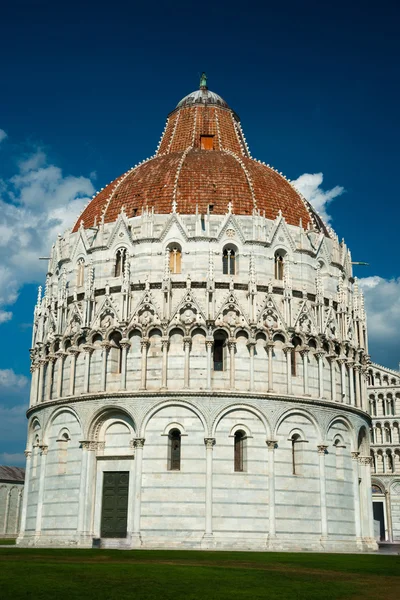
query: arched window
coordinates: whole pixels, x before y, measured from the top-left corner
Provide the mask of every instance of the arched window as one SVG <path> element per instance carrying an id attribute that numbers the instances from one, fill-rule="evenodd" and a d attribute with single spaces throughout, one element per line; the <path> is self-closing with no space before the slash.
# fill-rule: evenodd
<path id="1" fill-rule="evenodd" d="M 59 439 L 57 439 L 58 449 L 58 474 L 67 474 L 68 450 L 68 445 L 70 438 L 68 431 L 65 430 L 59 433 Z"/>
<path id="2" fill-rule="evenodd" d="M 170 257 L 169 266 L 171 274 L 181 274 L 181 257 L 182 255 L 181 248 L 176 244 L 169 246 Z"/>
<path id="3" fill-rule="evenodd" d="M 125 269 L 126 257 L 126 250 L 125 248 L 121 248 L 117 250 L 115 262 L 114 276 L 119 277 L 123 275 Z"/>
<path id="4" fill-rule="evenodd" d="M 85 262 L 83 258 L 80 258 L 77 263 L 77 284 L 76 282 L 77 287 L 80 287 L 84 285 L 84 276 Z"/>
<path id="5" fill-rule="evenodd" d="M 344 451 L 345 447 L 342 440 L 340 438 L 336 438 L 334 442 L 335 455 L 336 467 L 336 477 L 340 479 L 344 479 Z"/>
<path id="6" fill-rule="evenodd" d="M 179 471 L 181 467 L 181 432 L 177 429 L 172 429 L 169 433 L 168 439 L 169 443 L 168 464 L 168 470 L 174 470 Z"/>
<path id="7" fill-rule="evenodd" d="M 293 349 L 292 347 L 291 352 L 291 374 L 293 377 L 297 376 L 297 355 L 296 348 L 301 345 L 301 339 L 298 337 L 294 337 L 292 340 Z"/>
<path id="8" fill-rule="evenodd" d="M 240 430 L 235 432 L 234 439 L 234 472 L 241 472 L 245 471 L 245 447 L 246 435 L 244 431 Z"/>
<path id="9" fill-rule="evenodd" d="M 230 275 L 235 275 L 237 270 L 236 265 L 236 256 L 235 249 L 231 247 L 225 247 L 223 251 L 223 274 Z"/>
<path id="10" fill-rule="evenodd" d="M 274 269 L 274 276 L 276 280 L 283 280 L 284 274 L 284 258 L 283 254 L 277 251 L 274 258 L 275 262 Z"/>
<path id="11" fill-rule="evenodd" d="M 300 452 L 301 450 L 299 444 L 302 440 L 299 434 L 293 434 L 291 437 L 291 448 L 292 470 L 292 475 L 298 475 L 300 470 Z"/>
<path id="12" fill-rule="evenodd" d="M 226 338 L 223 332 L 217 332 L 214 337 L 213 354 L 213 367 L 214 371 L 224 371 L 225 367 Z"/>
<path id="13" fill-rule="evenodd" d="M 111 366 L 111 372 L 115 374 L 120 374 L 122 369 L 122 352 L 120 344 L 122 337 L 119 332 L 114 332 L 110 335 L 109 339 L 111 344 L 109 355 L 109 359 Z"/>

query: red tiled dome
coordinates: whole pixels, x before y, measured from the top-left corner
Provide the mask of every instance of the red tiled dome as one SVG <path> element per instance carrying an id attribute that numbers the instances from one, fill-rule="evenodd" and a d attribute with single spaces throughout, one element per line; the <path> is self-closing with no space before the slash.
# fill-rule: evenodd
<path id="1" fill-rule="evenodd" d="M 103 219 L 105 223 L 115 222 L 123 206 L 128 218 L 141 214 L 143 207 L 153 208 L 155 213 L 171 214 L 174 201 L 179 214 L 194 214 L 197 206 L 198 213 L 206 213 L 211 204 L 214 214 L 226 214 L 229 201 L 235 214 L 250 216 L 255 208 L 270 219 L 275 219 L 280 209 L 288 224 L 299 225 L 300 219 L 304 227 L 310 225 L 326 233 L 325 227 L 308 203 L 296 191 L 284 177 L 268 166 L 251 159 L 240 125 L 238 117 L 226 104 L 221 105 L 220 97 L 203 87 L 200 99 L 193 103 L 181 102 L 169 116 L 156 156 L 137 166 L 115 180 L 96 195 L 83 212 L 74 227 L 75 232 L 82 220 L 85 228 L 91 227 Z"/>

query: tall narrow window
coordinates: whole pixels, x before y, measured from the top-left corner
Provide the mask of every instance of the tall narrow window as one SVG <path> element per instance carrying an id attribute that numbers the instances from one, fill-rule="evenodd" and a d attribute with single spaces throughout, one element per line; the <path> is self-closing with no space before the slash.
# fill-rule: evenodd
<path id="1" fill-rule="evenodd" d="M 214 371 L 224 371 L 224 339 L 214 339 L 213 357 L 213 361 Z"/>
<path id="2" fill-rule="evenodd" d="M 125 269 L 126 255 L 126 249 L 124 248 L 120 248 L 117 252 L 116 256 L 114 276 L 117 277 L 123 275 Z"/>
<path id="3" fill-rule="evenodd" d="M 169 455 L 168 466 L 169 470 L 174 470 L 179 471 L 181 467 L 181 432 L 177 429 L 172 429 L 169 434 Z"/>
<path id="4" fill-rule="evenodd" d="M 110 343 L 111 345 L 109 353 L 109 360 L 111 367 L 111 372 L 115 374 L 120 374 L 122 369 L 122 350 L 120 344 L 122 337 L 119 332 L 113 332 L 110 337 Z"/>
<path id="5" fill-rule="evenodd" d="M 299 474 L 300 460 L 300 453 L 299 442 L 301 442 L 300 434 L 294 434 L 291 438 L 291 447 L 292 469 L 292 474 L 297 475 Z"/>
<path id="6" fill-rule="evenodd" d="M 344 479 L 344 453 L 345 447 L 342 441 L 338 437 L 334 442 L 335 453 L 336 471 L 336 477 L 339 479 Z"/>
<path id="7" fill-rule="evenodd" d="M 179 246 L 175 245 L 170 248 L 170 272 L 173 274 L 180 274 L 181 272 L 181 250 Z"/>
<path id="8" fill-rule="evenodd" d="M 245 450 L 245 441 L 246 437 L 244 431 L 237 431 L 234 436 L 234 472 L 242 472 L 245 470 L 244 467 L 245 462 L 244 458 Z"/>
<path id="9" fill-rule="evenodd" d="M 58 474 L 66 474 L 67 470 L 68 454 L 68 443 L 70 440 L 69 434 L 64 431 L 57 441 L 58 445 Z"/>
<path id="10" fill-rule="evenodd" d="M 284 259 L 282 255 L 277 252 L 276 254 L 275 252 L 275 271 L 274 273 L 275 279 L 279 280 L 283 280 L 284 272 Z"/>
<path id="11" fill-rule="evenodd" d="M 83 258 L 78 259 L 77 268 L 77 287 L 80 287 L 84 285 L 84 273 L 85 263 Z"/>
<path id="12" fill-rule="evenodd" d="M 231 248 L 225 248 L 223 252 L 223 274 L 231 275 L 235 275 L 236 271 L 236 259 L 235 250 Z"/>

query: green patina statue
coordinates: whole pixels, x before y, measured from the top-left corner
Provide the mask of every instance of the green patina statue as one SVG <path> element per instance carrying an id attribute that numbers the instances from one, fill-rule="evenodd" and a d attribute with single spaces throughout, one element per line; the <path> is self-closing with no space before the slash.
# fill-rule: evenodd
<path id="1" fill-rule="evenodd" d="M 207 77 L 205 72 L 203 72 L 200 79 L 200 88 L 207 88 Z"/>

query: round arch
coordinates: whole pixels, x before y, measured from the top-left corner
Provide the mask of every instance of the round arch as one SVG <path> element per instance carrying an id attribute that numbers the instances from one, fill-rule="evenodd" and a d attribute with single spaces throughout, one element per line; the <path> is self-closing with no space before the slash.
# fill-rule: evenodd
<path id="1" fill-rule="evenodd" d="M 195 406 L 191 403 L 180 400 L 173 400 L 169 401 L 162 401 L 158 404 L 150 409 L 144 416 L 140 425 L 137 429 L 139 438 L 140 436 L 144 437 L 147 426 L 151 418 L 158 412 L 164 408 L 171 406 L 178 406 L 186 408 L 196 414 L 196 415 L 200 420 L 203 426 L 205 435 L 209 434 L 208 433 L 208 428 L 206 418 L 204 414 Z"/>
<path id="2" fill-rule="evenodd" d="M 275 437 L 283 421 L 292 415 L 300 414 L 306 418 L 315 426 L 316 432 L 319 436 L 320 440 L 323 441 L 322 435 L 322 431 L 320 425 L 314 416 L 306 410 L 302 408 L 289 408 L 281 414 L 276 423 L 273 434 Z"/>
<path id="3" fill-rule="evenodd" d="M 262 422 L 267 438 L 270 438 L 271 434 L 271 428 L 269 423 L 267 419 L 263 413 L 258 409 L 250 405 L 246 404 L 233 404 L 225 407 L 216 415 L 212 423 L 211 428 L 211 436 L 214 437 L 215 436 L 218 425 L 223 418 L 231 412 L 238 410 L 244 410 L 249 412 L 255 415 Z"/>
<path id="4" fill-rule="evenodd" d="M 351 439 L 351 451 L 356 451 L 357 446 L 356 441 L 356 432 L 355 428 L 349 419 L 345 416 L 339 415 L 341 416 L 334 416 L 329 422 L 326 428 L 325 433 L 325 439 L 328 439 L 329 432 L 335 423 L 340 423 L 344 425 L 350 433 Z"/>
<path id="5" fill-rule="evenodd" d="M 50 428 L 57 416 L 65 412 L 69 413 L 76 419 L 79 424 L 82 433 L 83 433 L 83 429 L 81 420 L 78 414 L 75 410 L 68 406 L 63 406 L 56 409 L 50 416 L 47 421 L 43 434 L 43 438 L 47 443 L 47 438 Z"/>
<path id="6" fill-rule="evenodd" d="M 136 434 L 138 429 L 137 426 L 136 421 L 132 414 L 125 408 L 121 407 L 118 405 L 108 405 L 102 407 L 93 415 L 91 420 L 87 428 L 87 437 L 89 440 L 96 439 L 97 436 L 102 425 L 106 420 L 108 416 L 113 417 L 120 413 L 128 417 L 132 421 L 133 425 L 133 429 Z"/>

